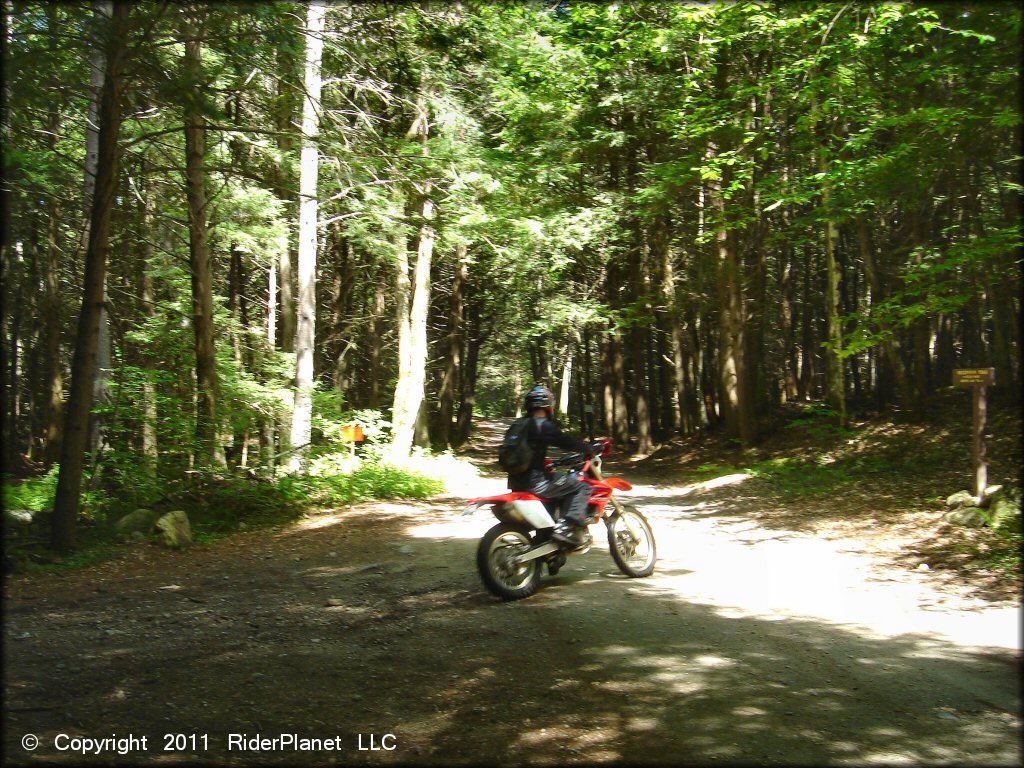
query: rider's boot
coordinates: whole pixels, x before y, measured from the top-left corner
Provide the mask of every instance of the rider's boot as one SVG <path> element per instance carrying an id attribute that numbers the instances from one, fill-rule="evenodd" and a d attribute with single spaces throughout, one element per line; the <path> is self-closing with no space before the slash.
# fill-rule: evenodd
<path id="1" fill-rule="evenodd" d="M 573 521 L 563 517 L 556 525 L 551 535 L 554 540 L 571 545 L 574 548 L 579 548 L 591 543 L 592 539 L 585 525 Z"/>

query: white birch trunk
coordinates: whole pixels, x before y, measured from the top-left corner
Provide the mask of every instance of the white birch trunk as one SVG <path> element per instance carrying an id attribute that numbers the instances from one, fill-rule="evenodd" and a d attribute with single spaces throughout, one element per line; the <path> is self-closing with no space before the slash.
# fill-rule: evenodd
<path id="1" fill-rule="evenodd" d="M 315 332 L 315 283 L 317 248 L 318 180 L 318 112 L 322 85 L 321 64 L 326 6 L 318 0 L 311 0 L 307 10 L 303 108 L 302 115 L 302 144 L 300 160 L 298 267 L 298 313 L 296 333 L 296 388 L 290 435 L 291 445 L 296 449 L 289 460 L 289 470 L 293 472 L 304 470 L 307 464 L 311 434 L 312 396 L 314 384 L 313 367 Z"/>
<path id="2" fill-rule="evenodd" d="M 409 262 L 403 235 L 397 249 L 397 271 L 396 296 L 399 343 L 399 372 L 392 412 L 392 453 L 398 459 L 408 457 L 412 447 L 417 417 L 424 397 L 425 370 L 427 357 L 427 319 L 430 296 L 430 275 L 434 237 L 433 227 L 425 222 L 420 231 L 416 260 L 411 285 L 409 278 Z M 423 217 L 428 220 L 433 217 L 433 203 L 428 198 L 423 205 Z"/>
<path id="3" fill-rule="evenodd" d="M 429 222 L 433 219 L 434 204 L 429 198 L 423 202 L 422 213 L 424 222 L 420 230 L 417 257 L 413 278 L 413 298 L 410 316 L 410 347 L 409 408 L 413 417 L 414 428 L 424 400 L 425 377 L 428 352 L 427 325 L 430 300 L 430 279 L 433 247 L 435 236 L 434 230 Z"/>
<path id="4" fill-rule="evenodd" d="M 275 256 L 270 262 L 268 266 L 267 292 L 268 298 L 266 320 L 266 334 L 268 349 L 273 350 L 276 343 L 277 321 L 277 309 L 276 305 L 278 289 L 277 288 L 277 260 Z M 284 244 L 283 248 L 287 249 L 287 244 Z"/>
<path id="5" fill-rule="evenodd" d="M 142 453 L 146 460 L 144 469 L 150 478 L 156 478 L 159 459 L 157 430 L 158 414 L 156 387 L 148 374 L 143 381 L 142 390 L 144 418 L 142 424 Z M 151 242 L 141 246 L 143 250 L 141 255 L 139 281 L 144 316 L 149 319 L 155 315 L 154 288 L 151 267 L 155 247 Z M 154 192 L 147 184 L 143 204 L 143 231 L 150 231 L 155 207 Z M 155 361 L 147 355 L 145 356 L 147 373 L 154 367 Z"/>
<path id="6" fill-rule="evenodd" d="M 570 344 L 567 348 L 565 360 L 563 367 L 560 390 L 558 410 L 562 417 L 567 417 L 569 412 L 570 385 L 573 363 L 573 348 Z"/>
<path id="7" fill-rule="evenodd" d="M 417 417 L 424 397 L 425 372 L 427 357 L 427 321 L 430 299 L 430 274 L 435 233 L 431 223 L 434 213 L 430 184 L 425 183 L 423 193 L 422 215 L 423 221 L 419 233 L 416 264 L 414 270 L 411 303 L 409 308 L 408 259 L 403 236 L 398 246 L 398 272 L 397 293 L 399 337 L 399 374 L 392 411 L 392 437 L 391 452 L 396 461 L 409 456 L 412 447 Z M 423 157 L 430 153 L 426 143 L 428 132 L 428 118 L 425 79 L 424 75 L 416 116 L 407 136 L 411 138 L 418 137 L 421 143 Z"/>
<path id="8" fill-rule="evenodd" d="M 88 242 L 90 231 L 90 215 L 98 170 L 99 138 L 99 100 L 104 83 L 105 55 L 103 45 L 94 45 L 90 57 L 91 74 L 90 93 L 85 133 L 86 147 L 83 199 L 85 214 L 82 243 L 83 252 Z M 112 365 L 109 319 L 106 307 L 107 302 L 106 279 L 103 288 L 103 303 L 100 310 L 99 333 L 97 343 L 95 371 L 93 382 L 93 407 L 106 405 L 109 401 L 109 370 Z M 94 465 L 98 461 L 99 455 L 107 447 L 102 424 L 102 418 L 93 413 L 90 418 L 90 430 L 89 447 Z M 95 18 L 100 25 L 107 25 L 113 14 L 113 0 L 97 0 L 93 6 Z"/>

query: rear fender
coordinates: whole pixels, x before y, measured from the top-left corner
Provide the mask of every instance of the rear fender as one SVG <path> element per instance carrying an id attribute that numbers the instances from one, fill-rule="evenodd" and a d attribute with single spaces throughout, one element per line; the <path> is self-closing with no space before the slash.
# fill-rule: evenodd
<path id="1" fill-rule="evenodd" d="M 526 494 L 519 492 L 509 492 L 504 494 L 486 497 L 479 497 L 467 500 L 467 506 L 464 508 L 463 515 L 471 515 L 482 507 L 491 506 L 496 509 L 506 504 L 510 504 L 521 497 L 537 498 L 531 494 Z"/>

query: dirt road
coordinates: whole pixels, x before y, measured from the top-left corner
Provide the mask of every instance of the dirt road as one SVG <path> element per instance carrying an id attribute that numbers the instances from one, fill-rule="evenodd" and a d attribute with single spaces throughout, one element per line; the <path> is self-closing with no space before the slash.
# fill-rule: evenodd
<path id="1" fill-rule="evenodd" d="M 649 515 L 658 537 L 660 561 L 654 577 L 633 581 L 618 574 L 603 542 L 574 560 L 527 601 L 505 604 L 485 594 L 473 567 L 475 541 L 493 522 L 483 514 L 462 518 L 460 496 L 503 488 L 495 477 L 428 503 L 374 503 L 314 516 L 285 531 L 243 533 L 212 547 L 179 554 L 136 544 L 123 560 L 80 572 L 7 580 L 5 625 L 5 763 L 258 764 L 542 764 L 618 762 L 668 764 L 1020 764 L 1019 614 L 1016 605 L 981 602 L 936 581 L 934 573 L 896 568 L 886 556 L 900 541 L 873 541 L 762 526 L 746 478 L 736 477 L 688 487 L 641 480 L 630 499 Z"/>

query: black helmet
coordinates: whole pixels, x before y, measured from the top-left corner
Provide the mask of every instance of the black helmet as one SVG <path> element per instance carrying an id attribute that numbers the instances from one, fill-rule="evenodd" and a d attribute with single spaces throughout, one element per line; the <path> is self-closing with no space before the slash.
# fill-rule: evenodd
<path id="1" fill-rule="evenodd" d="M 554 395 L 552 391 L 545 386 L 537 385 L 526 394 L 524 401 L 524 406 L 527 413 L 537 409 L 545 409 L 550 417 L 554 412 Z"/>

